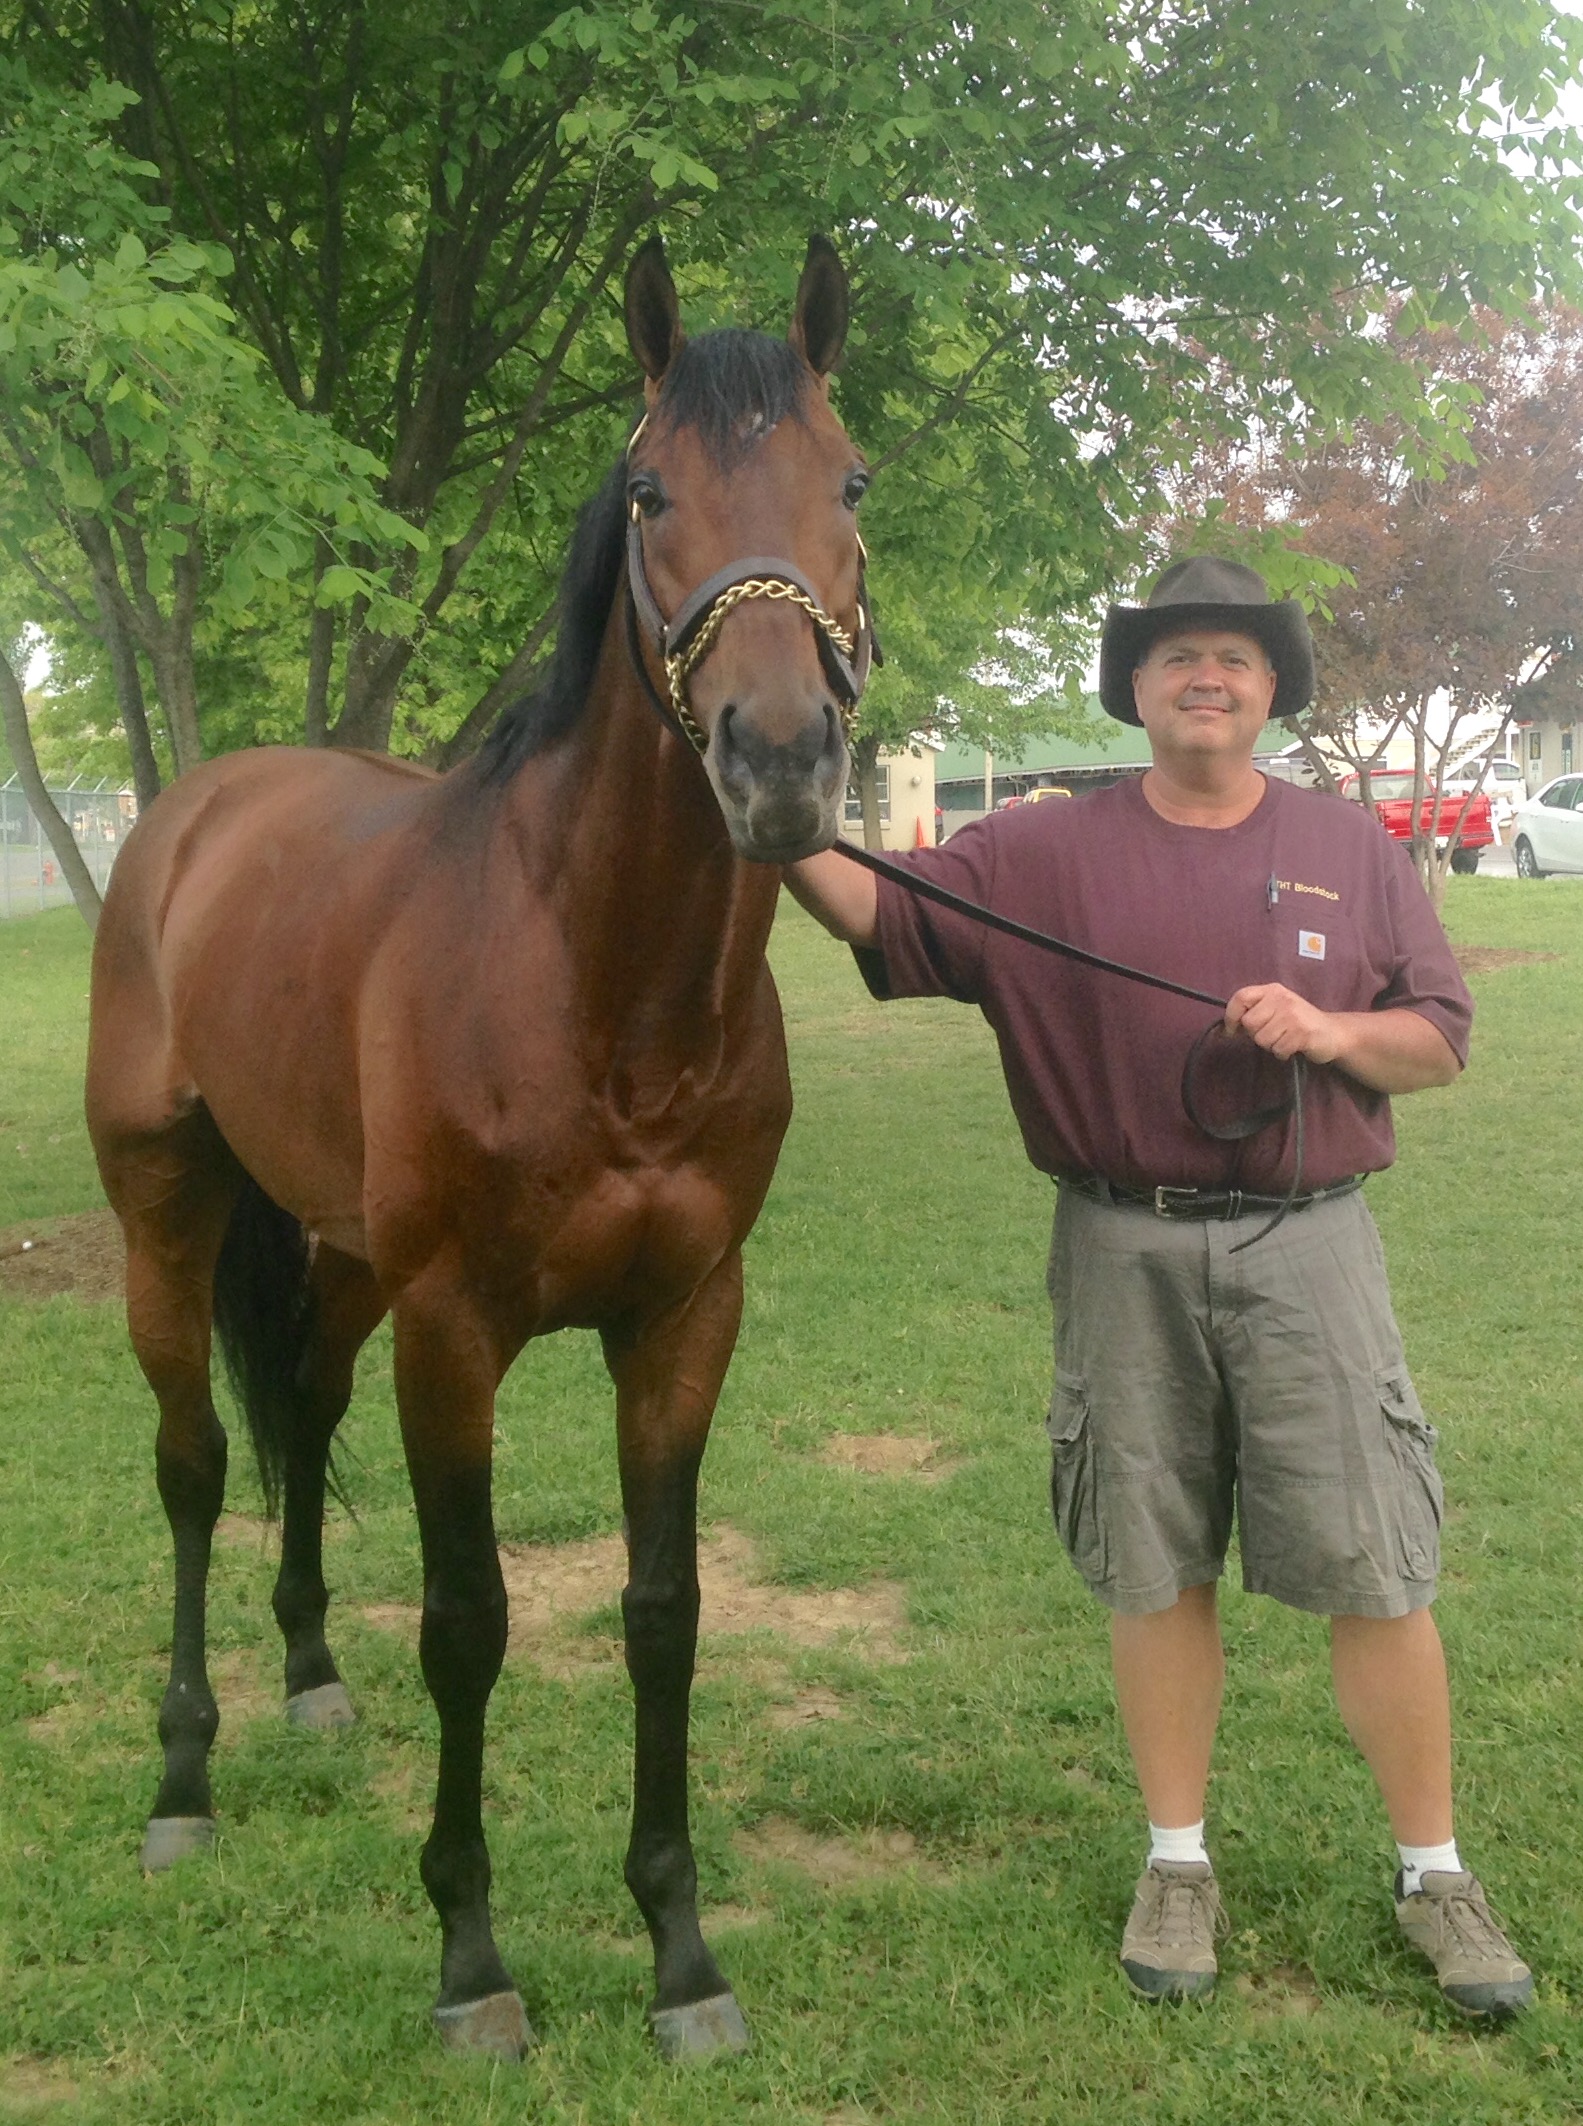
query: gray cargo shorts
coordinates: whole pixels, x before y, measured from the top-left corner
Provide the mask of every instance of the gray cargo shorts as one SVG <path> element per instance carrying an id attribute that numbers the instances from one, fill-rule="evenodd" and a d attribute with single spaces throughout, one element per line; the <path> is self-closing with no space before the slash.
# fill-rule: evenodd
<path id="1" fill-rule="evenodd" d="M 1254 1220 L 1163 1220 L 1149 1207 L 1098 1203 L 1069 1188 L 1059 1191 L 1049 1267 L 1057 1362 L 1048 1428 L 1053 1446 L 1052 1498 L 1059 1535 L 1084 1581 L 1114 1611 L 1140 1615 L 1170 1607 L 1182 1591 L 1222 1575 L 1235 1512 L 1245 1587 L 1309 1612 L 1393 1618 L 1430 1604 L 1435 1594 L 1443 1490 L 1434 1461 L 1435 1430 L 1425 1419 L 1406 1368 L 1376 1227 L 1360 1193 L 1311 1204 L 1243 1253 L 1229 1250 L 1259 1228 Z"/>

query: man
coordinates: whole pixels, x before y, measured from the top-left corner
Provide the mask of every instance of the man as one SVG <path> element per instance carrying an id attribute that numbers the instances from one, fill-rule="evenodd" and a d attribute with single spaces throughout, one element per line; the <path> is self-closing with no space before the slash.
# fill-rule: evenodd
<path id="1" fill-rule="evenodd" d="M 1396 1912 L 1404 1934 L 1433 1960 L 1446 1999 L 1474 2017 L 1506 2016 L 1526 2004 L 1533 1985 L 1454 1842 L 1446 1669 L 1432 1614 L 1442 1500 L 1433 1442 L 1406 1369 L 1375 1230 L 1357 1185 L 1395 1156 L 1388 1096 L 1452 1081 L 1465 1061 L 1472 1002 L 1409 861 L 1363 810 L 1262 777 L 1252 759 L 1266 717 L 1298 712 L 1313 695 L 1312 646 L 1303 612 L 1246 567 L 1195 557 L 1167 569 L 1144 607 L 1112 607 L 1103 634 L 1099 694 L 1108 713 L 1147 732 L 1153 765 L 1143 776 L 1062 805 L 1025 806 L 980 822 L 910 860 L 922 874 L 1023 923 L 1231 1000 L 1195 1070 L 1194 1109 L 1211 1128 L 1280 1104 L 1293 1055 L 1308 1058 L 1301 1187 L 1286 1219 L 1249 1247 L 1292 1185 L 1297 1130 L 1292 1114 L 1235 1142 L 1209 1134 L 1183 1108 L 1183 1062 L 1205 1025 L 1204 1008 L 1044 954 L 931 905 L 829 851 L 788 868 L 790 890 L 829 930 L 853 946 L 876 996 L 939 994 L 978 1004 L 992 1024 L 1029 1157 L 1059 1182 L 1049 1274 L 1058 1359 L 1051 1413 L 1054 1517 L 1074 1565 L 1111 1612 L 1117 1700 L 1149 1819 L 1150 1847 L 1120 1952 L 1128 1979 L 1145 1996 L 1177 2000 L 1213 1989 L 1219 1898 L 1204 1838 L 1204 1801 L 1224 1675 L 1215 1597 L 1236 1507 L 1245 1587 L 1329 1618 L 1334 1685 L 1343 1720 L 1378 1784 L 1399 1849 Z"/>

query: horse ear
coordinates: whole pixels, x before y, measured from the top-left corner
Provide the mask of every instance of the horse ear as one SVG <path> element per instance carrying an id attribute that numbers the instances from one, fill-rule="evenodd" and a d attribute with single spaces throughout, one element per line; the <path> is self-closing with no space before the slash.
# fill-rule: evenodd
<path id="1" fill-rule="evenodd" d="M 685 341 L 674 284 L 666 262 L 663 240 L 657 235 L 649 239 L 632 258 L 626 277 L 624 302 L 626 327 L 630 349 L 649 379 L 658 383 Z"/>
<path id="2" fill-rule="evenodd" d="M 830 239 L 816 233 L 811 237 L 795 301 L 793 320 L 788 335 L 789 342 L 819 376 L 826 376 L 838 361 L 846 335 L 849 317 L 849 297 L 846 272 Z"/>

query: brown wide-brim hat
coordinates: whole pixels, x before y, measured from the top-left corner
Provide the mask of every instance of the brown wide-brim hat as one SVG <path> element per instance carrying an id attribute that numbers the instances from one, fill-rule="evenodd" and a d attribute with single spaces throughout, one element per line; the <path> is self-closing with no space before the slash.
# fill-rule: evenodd
<path id="1" fill-rule="evenodd" d="M 1115 719 L 1139 726 L 1131 676 L 1155 641 L 1166 632 L 1184 627 L 1209 626 L 1251 635 L 1263 645 L 1278 675 L 1271 717 L 1293 716 L 1308 705 L 1315 691 L 1314 650 L 1306 616 L 1297 600 L 1271 601 L 1265 581 L 1252 567 L 1201 555 L 1175 563 L 1161 574 L 1144 606 L 1110 606 L 1101 640 L 1099 687 L 1101 705 Z"/>

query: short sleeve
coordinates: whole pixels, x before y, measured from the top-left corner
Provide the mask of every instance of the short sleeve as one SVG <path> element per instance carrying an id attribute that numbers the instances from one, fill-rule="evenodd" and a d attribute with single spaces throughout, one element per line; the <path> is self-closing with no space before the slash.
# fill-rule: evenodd
<path id="1" fill-rule="evenodd" d="M 968 1004 L 980 1001 L 986 933 L 982 926 L 911 894 L 892 878 L 877 874 L 877 930 L 874 948 L 853 948 L 859 969 L 871 993 L 879 999 L 942 995 Z M 997 833 L 990 818 L 960 829 L 947 844 L 898 857 L 893 861 L 958 895 L 990 907 L 994 902 Z"/>
<path id="2" fill-rule="evenodd" d="M 1474 1004 L 1443 928 L 1432 907 L 1409 854 L 1401 845 L 1386 841 L 1385 899 L 1394 959 L 1392 977 L 1373 1003 L 1376 1009 L 1409 1008 L 1426 1018 L 1441 1032 L 1462 1065 L 1467 1061 Z"/>

